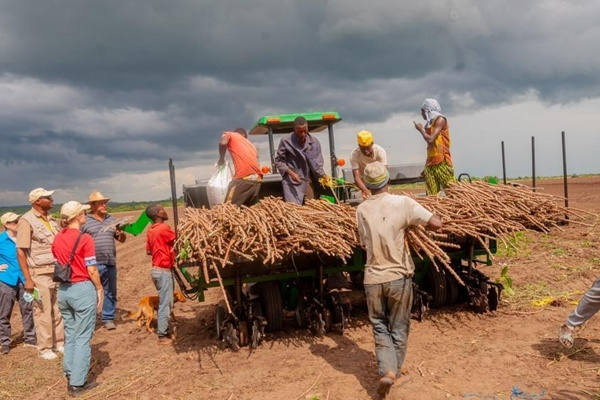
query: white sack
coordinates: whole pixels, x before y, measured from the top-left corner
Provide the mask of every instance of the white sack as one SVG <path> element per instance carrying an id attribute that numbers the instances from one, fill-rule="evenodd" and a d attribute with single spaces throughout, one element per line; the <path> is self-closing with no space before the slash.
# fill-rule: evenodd
<path id="1" fill-rule="evenodd" d="M 226 161 L 224 165 L 217 167 L 217 171 L 211 177 L 207 184 L 207 195 L 210 208 L 222 203 L 225 201 L 228 186 L 232 179 L 232 173 L 227 161 Z"/>

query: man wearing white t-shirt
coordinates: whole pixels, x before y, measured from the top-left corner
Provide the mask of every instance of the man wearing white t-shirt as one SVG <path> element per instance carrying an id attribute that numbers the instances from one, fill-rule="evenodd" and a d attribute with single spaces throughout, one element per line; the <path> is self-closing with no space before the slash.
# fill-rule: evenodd
<path id="1" fill-rule="evenodd" d="M 363 176 L 366 165 L 376 161 L 383 163 L 387 168 L 387 156 L 385 151 L 381 146 L 374 144 L 373 135 L 371 132 L 364 130 L 358 133 L 357 136 L 358 147 L 353 150 L 350 157 L 351 164 L 354 180 L 359 189 L 361 190 L 363 198 L 367 198 L 370 194 L 369 189 L 364 185 Z"/>
<path id="2" fill-rule="evenodd" d="M 374 162 L 365 166 L 364 183 L 371 192 L 371 196 L 364 200 L 357 208 L 356 213 L 360 242 L 367 252 L 364 281 L 369 317 L 373 325 L 376 355 L 381 376 L 377 392 L 381 397 L 385 397 L 396 380 L 401 378 L 400 372 L 406 353 L 410 323 L 410 313 L 413 297 L 412 278 L 415 268 L 409 249 L 404 243 L 405 229 L 411 225 L 422 225 L 435 231 L 443 226 L 441 220 L 410 197 L 390 194 L 388 190 L 389 174 L 385 165 L 381 162 Z"/>

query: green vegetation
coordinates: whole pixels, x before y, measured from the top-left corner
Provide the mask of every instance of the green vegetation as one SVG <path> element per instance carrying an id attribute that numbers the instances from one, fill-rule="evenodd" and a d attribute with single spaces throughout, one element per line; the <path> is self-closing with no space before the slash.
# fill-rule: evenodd
<path id="1" fill-rule="evenodd" d="M 506 238 L 504 243 L 499 243 L 497 251 L 496 256 L 501 257 L 515 257 L 520 254 L 526 256 L 530 254 L 530 250 L 529 250 L 527 245 L 531 242 L 531 238 L 526 235 L 525 232 L 518 232 L 511 236 Z"/>
<path id="2" fill-rule="evenodd" d="M 165 200 L 136 202 L 110 202 L 108 206 L 108 212 L 112 213 L 141 210 L 145 209 L 147 205 L 154 203 L 158 203 L 166 207 L 172 207 L 172 199 L 163 199 Z M 27 205 L 20 206 L 0 207 L 0 215 L 1 215 L 7 212 L 14 212 L 18 214 L 22 214 L 30 210 L 32 208 Z M 52 210 L 54 217 L 57 217 L 62 204 L 55 204 Z M 184 206 L 183 196 L 182 196 L 177 199 L 178 206 Z"/>
<path id="3" fill-rule="evenodd" d="M 600 266 L 600 257 L 591 257 L 587 260 L 595 266 Z"/>
<path id="4" fill-rule="evenodd" d="M 558 248 L 554 250 L 552 254 L 555 255 L 563 255 L 567 254 L 567 252 L 566 250 L 561 248 Z"/>
<path id="5" fill-rule="evenodd" d="M 512 279 L 508 274 L 508 266 L 506 266 L 502 269 L 500 278 L 497 278 L 495 281 L 503 286 L 503 291 L 506 295 L 511 296 L 512 296 L 516 293 L 515 292 L 513 288 L 513 283 Z"/>

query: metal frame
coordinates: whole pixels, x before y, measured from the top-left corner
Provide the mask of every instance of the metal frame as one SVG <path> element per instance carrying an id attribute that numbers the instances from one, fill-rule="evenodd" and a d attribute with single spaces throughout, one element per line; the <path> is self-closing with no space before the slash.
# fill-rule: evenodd
<path id="1" fill-rule="evenodd" d="M 308 270 L 268 273 L 252 276 L 240 276 L 239 284 L 266 282 L 271 281 L 283 281 L 297 278 L 308 277 L 317 277 L 319 273 L 319 268 L 314 268 Z M 201 268 L 199 271 L 198 279 L 194 279 L 187 269 L 191 266 L 184 264 L 180 266 L 181 272 L 192 287 L 189 289 L 181 288 L 188 293 L 198 293 L 198 301 L 204 301 L 204 291 L 210 288 L 219 287 L 219 282 L 215 280 L 208 280 L 203 276 Z M 475 263 L 483 263 L 489 266 L 492 264 L 491 259 L 484 248 L 475 248 L 472 246 L 468 246 L 467 250 L 463 251 L 447 252 L 448 256 L 452 259 L 468 260 L 467 261 L 471 267 Z M 327 275 L 342 272 L 352 272 L 364 270 L 365 262 L 364 252 L 358 248 L 345 265 L 331 266 L 325 266 L 323 271 Z M 432 263 L 428 257 L 421 258 L 417 256 L 413 256 L 413 260 L 415 264 L 415 270 L 425 273 L 427 269 Z M 223 279 L 224 286 L 234 286 L 236 283 L 236 277 Z M 497 247 L 497 241 L 491 240 L 489 244 L 490 250 L 495 254 Z M 478 258 L 478 257 L 485 257 L 484 261 Z"/>

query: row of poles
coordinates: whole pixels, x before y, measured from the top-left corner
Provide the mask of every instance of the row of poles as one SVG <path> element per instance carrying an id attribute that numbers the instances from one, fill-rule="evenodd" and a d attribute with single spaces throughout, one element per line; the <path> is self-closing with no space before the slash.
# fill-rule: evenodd
<path id="1" fill-rule="evenodd" d="M 565 202 L 565 207 L 568 207 L 568 196 L 567 173 L 566 146 L 565 131 L 561 131 L 562 147 L 563 175 L 564 194 Z M 536 181 L 535 158 L 535 138 L 533 135 L 531 138 L 532 162 L 532 188 L 535 192 L 536 188 Z M 503 182 L 506 186 L 507 181 L 506 178 L 506 173 L 505 152 L 504 141 L 501 142 L 502 156 L 502 160 Z"/>

